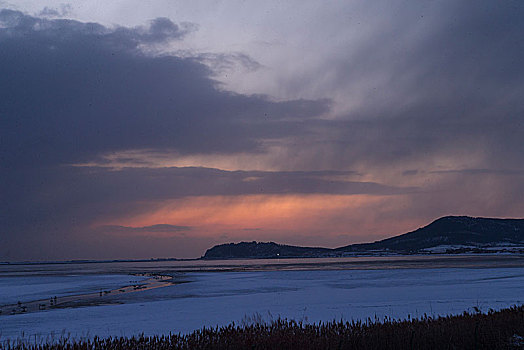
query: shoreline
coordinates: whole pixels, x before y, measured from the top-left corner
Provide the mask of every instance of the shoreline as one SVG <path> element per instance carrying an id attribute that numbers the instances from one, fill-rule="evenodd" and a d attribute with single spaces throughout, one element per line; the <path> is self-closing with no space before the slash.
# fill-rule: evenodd
<path id="1" fill-rule="evenodd" d="M 389 253 L 382 252 L 380 253 L 364 253 L 341 256 L 337 255 L 331 256 L 275 256 L 259 257 L 255 256 L 249 257 L 220 257 L 216 258 L 212 257 L 186 258 L 166 258 L 134 259 L 84 260 L 42 261 L 8 261 L 0 262 L 0 266 L 47 265 L 68 265 L 91 264 L 146 263 L 177 262 L 201 262 L 249 260 L 282 260 L 301 259 L 305 260 L 310 259 L 339 259 L 362 258 L 389 258 L 396 257 L 400 258 L 417 257 L 480 257 L 507 256 L 524 257 L 524 253 L 516 252 L 503 252 L 495 251 L 493 252 L 469 253 L 415 253 L 411 254 Z"/>
<path id="2" fill-rule="evenodd" d="M 109 300 L 106 297 L 137 292 L 166 287 L 177 283 L 173 281 L 174 277 L 170 275 L 162 275 L 147 273 L 131 275 L 135 276 L 149 276 L 150 278 L 136 282 L 135 284 L 127 285 L 112 289 L 101 290 L 98 292 L 75 294 L 58 297 L 54 296 L 44 299 L 39 299 L 26 302 L 19 302 L 15 304 L 10 304 L 0 305 L 0 317 L 21 314 L 25 314 L 59 309 L 103 305 L 119 304 L 119 302 L 114 300 Z"/>

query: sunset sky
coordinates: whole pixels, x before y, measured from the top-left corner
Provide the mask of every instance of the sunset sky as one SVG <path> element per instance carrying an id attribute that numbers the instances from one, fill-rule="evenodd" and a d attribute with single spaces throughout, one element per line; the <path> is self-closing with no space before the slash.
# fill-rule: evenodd
<path id="1" fill-rule="evenodd" d="M 332 247 L 377 240 L 416 229 L 443 215 L 461 215 L 524 218 L 524 2 L 518 1 L 403 0 L 355 1 L 114 1 L 0 1 L 0 261 L 172 257 L 197 258 L 214 244 L 244 241 L 273 241 L 286 244 Z"/>

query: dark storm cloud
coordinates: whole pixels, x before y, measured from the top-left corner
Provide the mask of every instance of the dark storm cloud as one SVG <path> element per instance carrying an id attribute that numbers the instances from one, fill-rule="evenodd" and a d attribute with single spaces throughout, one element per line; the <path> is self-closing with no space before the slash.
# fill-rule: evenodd
<path id="1" fill-rule="evenodd" d="M 210 79 L 211 71 L 195 59 L 170 56 L 153 57 L 139 52 L 140 45 L 181 38 L 186 32 L 167 19 L 155 19 L 148 28 L 121 28 L 109 29 L 97 24 L 63 20 L 45 20 L 24 15 L 18 12 L 3 10 L 0 17 L 6 28 L 0 29 L 0 77 L 0 89 L 3 97 L 0 107 L 2 118 L 2 162 L 5 166 L 14 167 L 30 164 L 57 164 L 87 160 L 103 152 L 138 148 L 175 149 L 181 153 L 254 151 L 260 148 L 259 139 L 284 135 L 292 128 L 291 124 L 274 125 L 266 116 L 277 120 L 296 114 L 308 117 L 324 112 L 327 107 L 327 101 L 290 101 L 279 103 L 270 102 L 263 97 L 239 95 L 218 90 L 214 81 Z"/>
<path id="2" fill-rule="evenodd" d="M 38 181 L 32 182 L 27 179 L 20 181 L 32 186 L 24 188 L 22 192 L 19 187 L 14 187 L 11 192 L 6 192 L 12 197 L 17 196 L 18 200 L 10 203 L 9 210 L 15 216 L 17 225 L 27 225 L 28 229 L 36 222 L 65 222 L 76 225 L 86 225 L 96 219 L 120 216 L 133 211 L 139 212 L 149 203 L 190 196 L 222 196 L 272 194 L 337 194 L 344 195 L 353 194 L 388 195 L 414 193 L 417 189 L 413 187 L 400 188 L 371 182 L 333 180 L 333 176 L 342 176 L 355 175 L 351 172 L 332 171 L 292 172 L 231 171 L 206 168 L 128 168 L 110 171 L 104 168 L 90 167 L 65 167 L 61 169 L 51 168 L 40 170 L 36 177 Z"/>
<path id="3" fill-rule="evenodd" d="M 71 46 L 76 39 L 93 47 L 100 46 L 107 46 L 119 49 L 136 49 L 139 44 L 157 43 L 168 40 L 183 38 L 189 31 L 194 30 L 197 26 L 185 23 L 182 28 L 167 18 L 157 18 L 151 21 L 148 26 L 140 26 L 133 28 L 122 27 L 108 28 L 96 23 L 86 23 L 65 19 L 48 19 L 29 16 L 18 11 L 4 9 L 0 11 L 0 19 L 3 29 L 1 35 L 3 43 L 9 44 L 9 40 L 18 39 L 22 46 L 32 44 L 33 49 L 42 49 L 42 47 L 61 49 L 60 53 L 67 53 L 67 49 L 78 48 L 77 46 Z M 61 12 L 46 7 L 43 11 L 44 15 L 65 15 L 68 7 L 64 7 Z"/>
<path id="4" fill-rule="evenodd" d="M 228 171 L 217 169 L 193 167 L 180 168 L 125 168 L 121 170 L 109 171 L 102 168 L 75 168 L 73 176 L 82 179 L 86 179 L 85 183 L 78 184 L 70 190 L 78 193 L 78 197 L 87 197 L 95 191 L 101 191 L 95 197 L 107 196 L 106 200 L 110 202 L 112 197 L 117 201 L 132 202 L 139 200 L 154 200 L 185 197 L 189 196 L 271 194 L 291 193 L 304 194 L 339 194 L 344 195 L 353 194 L 388 195 L 416 192 L 416 188 L 412 187 L 402 188 L 382 185 L 377 183 L 339 180 L 334 180 L 333 176 L 343 176 L 354 175 L 354 172 L 335 171 L 285 172 L 245 171 Z M 56 185 L 58 190 L 61 182 L 67 181 L 60 181 Z"/>
<path id="5" fill-rule="evenodd" d="M 17 173 L 25 177 L 18 179 L 10 178 L 4 191 L 5 197 L 12 200 L 3 202 L 2 242 L 1 255 L 14 256 L 19 253 L 15 247 L 23 244 L 24 256 L 41 253 L 42 245 L 47 247 L 54 241 L 78 246 L 78 240 L 95 239 L 101 233 L 118 233 L 131 237 L 149 232 L 158 233 L 164 226 L 137 228 L 100 228 L 86 229 L 94 222 L 111 220 L 117 217 L 139 214 L 157 202 L 190 196 L 216 196 L 291 194 L 328 194 L 345 195 L 352 194 L 389 195 L 413 193 L 418 189 L 411 187 L 401 188 L 370 182 L 331 180 L 337 176 L 355 176 L 353 172 L 330 171 L 294 172 L 230 171 L 205 168 L 127 168 L 116 170 L 94 167 L 44 167 L 31 174 Z M 169 226 L 170 234 L 183 233 L 187 227 Z M 81 237 L 74 237 L 79 230 L 83 232 Z M 68 249 L 60 249 L 62 253 Z"/>
<path id="6" fill-rule="evenodd" d="M 106 212 L 121 213 L 132 204 L 125 203 L 126 199 L 141 200 L 139 194 L 151 199 L 163 192 L 153 179 L 160 178 L 160 183 L 180 189 L 165 191 L 175 196 L 183 192 L 191 193 L 199 187 L 192 182 L 192 188 L 186 189 L 176 182 L 180 177 L 170 171 L 140 174 L 72 168 L 68 164 L 93 160 L 107 152 L 132 149 L 174 150 L 180 154 L 255 152 L 262 150 L 261 140 L 282 137 L 292 132 L 297 125 L 284 119 L 297 115 L 309 118 L 327 111 L 328 101 L 295 101 L 273 102 L 262 96 L 246 96 L 220 90 L 212 77 L 214 73 L 196 58 L 184 58 L 167 55 L 153 55 L 154 45 L 180 39 L 189 31 L 194 29 L 193 25 L 180 26 L 165 18 L 155 19 L 147 26 L 133 28 L 117 27 L 111 29 L 95 23 L 83 23 L 71 20 L 54 20 L 32 17 L 16 11 L 4 10 L 0 13 L 0 172 L 1 177 L 0 244 L 6 249 L 22 242 L 32 242 L 38 237 L 65 237 L 70 230 Z M 147 182 L 143 185 L 134 180 Z M 108 203 L 117 205 L 112 209 Z"/>

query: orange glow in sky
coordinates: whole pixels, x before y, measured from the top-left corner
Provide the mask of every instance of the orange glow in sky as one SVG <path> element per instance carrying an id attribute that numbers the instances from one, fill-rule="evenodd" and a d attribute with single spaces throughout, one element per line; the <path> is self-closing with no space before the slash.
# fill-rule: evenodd
<path id="1" fill-rule="evenodd" d="M 385 226 L 381 223 L 375 223 L 377 217 L 368 213 L 371 208 L 391 209 L 392 196 L 348 195 L 246 195 L 242 196 L 216 196 L 190 197 L 153 204 L 141 213 L 127 217 L 122 217 L 101 225 L 118 225 L 132 227 L 141 227 L 162 224 L 193 227 L 186 235 L 223 237 L 232 240 L 248 239 L 259 240 L 271 240 L 279 237 L 280 242 L 292 241 L 294 237 L 310 237 L 309 242 L 314 245 L 317 237 L 319 245 L 343 245 L 358 241 L 368 241 L 372 238 L 391 233 L 397 227 Z M 397 223 L 399 230 L 417 223 L 401 221 Z M 145 231 L 139 234 L 155 236 L 166 234 Z"/>

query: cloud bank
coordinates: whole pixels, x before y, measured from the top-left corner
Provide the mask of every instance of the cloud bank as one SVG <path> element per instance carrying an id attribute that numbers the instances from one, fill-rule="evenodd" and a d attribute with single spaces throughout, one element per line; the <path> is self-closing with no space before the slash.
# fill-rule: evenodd
<path id="1" fill-rule="evenodd" d="M 253 71 L 261 68 L 257 60 L 243 53 L 179 55 L 166 49 L 171 43 L 183 41 L 199 27 L 195 24 L 178 24 L 167 18 L 158 18 L 138 27 L 109 26 L 55 18 L 61 14 L 46 9 L 40 18 L 11 10 L 0 11 L 0 193 L 0 255 L 6 259 L 107 258 L 117 250 L 119 257 L 196 256 L 208 245 L 228 239 L 274 239 L 284 243 L 342 245 L 386 236 L 414 228 L 440 215 L 459 214 L 494 216 L 522 216 L 524 113 L 524 44 L 522 40 L 524 4 L 485 2 L 471 6 L 459 1 L 418 6 L 395 2 L 390 5 L 397 17 L 377 14 L 383 21 L 354 44 L 328 53 L 322 72 L 312 70 L 286 87 L 292 89 L 322 81 L 334 98 L 278 100 L 266 95 L 246 95 L 225 90 L 215 72 L 233 67 L 236 60 Z M 243 215 L 228 222 L 217 219 L 207 226 L 197 223 L 199 207 L 211 216 L 213 210 L 204 200 Z M 261 227 L 252 213 L 241 210 L 242 205 L 251 208 L 273 226 Z M 215 159 L 240 166 L 236 169 L 206 164 L 202 159 Z M 188 167 L 176 165 L 180 158 L 200 160 Z M 306 215 L 317 219 L 308 226 L 299 224 Z M 375 10 L 363 5 L 363 16 L 371 16 Z M 349 102 L 343 109 L 338 104 L 345 93 Z M 315 204 L 322 215 L 311 214 Z"/>

